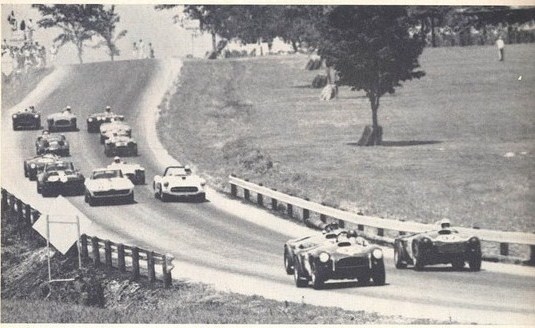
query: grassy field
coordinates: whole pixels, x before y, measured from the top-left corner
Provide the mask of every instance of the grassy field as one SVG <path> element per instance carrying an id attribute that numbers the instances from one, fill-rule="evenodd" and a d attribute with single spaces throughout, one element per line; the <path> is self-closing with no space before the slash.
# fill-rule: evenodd
<path id="1" fill-rule="evenodd" d="M 30 91 L 34 89 L 37 84 L 47 75 L 52 71 L 52 68 L 41 68 L 43 69 L 33 70 L 26 74 L 21 75 L 17 78 L 14 77 L 12 78 L 5 77 L 5 80 L 3 80 L 1 91 L 2 99 L 2 108 L 6 109 L 10 108 L 20 102 Z"/>
<path id="2" fill-rule="evenodd" d="M 380 147 L 355 147 L 365 125 L 371 122 L 370 106 L 363 93 L 341 88 L 338 99 L 328 102 L 319 101 L 320 90 L 308 87 L 317 71 L 305 71 L 306 56 L 277 56 L 251 59 L 212 61 L 186 61 L 182 71 L 182 78 L 176 92 L 162 108 L 162 117 L 159 122 L 160 137 L 172 155 L 184 162 L 194 163 L 217 187 L 228 190 L 227 176 L 231 173 L 280 190 L 374 216 L 429 222 L 448 217 L 457 225 L 516 231 L 535 232 L 533 178 L 535 129 L 533 110 L 535 70 L 532 59 L 535 45 L 510 45 L 507 50 L 507 61 L 498 63 L 494 47 L 478 47 L 426 49 L 419 60 L 427 75 L 420 80 L 407 83 L 394 94 L 382 97 L 378 120 L 384 129 L 384 145 Z"/>

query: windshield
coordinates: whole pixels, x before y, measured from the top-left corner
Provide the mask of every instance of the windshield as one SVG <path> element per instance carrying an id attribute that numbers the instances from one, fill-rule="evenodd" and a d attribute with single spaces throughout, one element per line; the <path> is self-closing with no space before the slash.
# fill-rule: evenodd
<path id="1" fill-rule="evenodd" d="M 46 166 L 46 170 L 47 172 L 52 171 L 73 171 L 74 169 L 73 165 L 72 163 L 64 162 L 55 162 L 57 163 L 50 164 Z"/>
<path id="2" fill-rule="evenodd" d="M 102 171 L 97 171 L 93 172 L 92 179 L 108 179 L 122 177 L 122 174 L 120 170 L 100 170 Z"/>
<path id="3" fill-rule="evenodd" d="M 184 167 L 170 167 L 166 170 L 165 175 L 166 176 L 187 176 L 188 174 Z"/>

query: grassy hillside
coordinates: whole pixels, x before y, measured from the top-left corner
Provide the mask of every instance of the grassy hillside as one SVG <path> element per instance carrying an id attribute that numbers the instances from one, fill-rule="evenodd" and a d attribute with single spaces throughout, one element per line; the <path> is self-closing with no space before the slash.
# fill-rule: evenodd
<path id="1" fill-rule="evenodd" d="M 188 61 L 183 68 L 181 82 L 159 121 L 160 137 L 172 155 L 183 161 L 195 163 L 218 186 L 228 189 L 226 175 L 233 173 L 281 190 L 375 216 L 430 222 L 446 217 L 458 225 L 521 231 L 535 231 L 533 192 L 533 167 L 535 131 L 533 111 L 535 68 L 532 61 L 535 45 L 513 45 L 508 48 L 507 61 L 497 62 L 494 47 L 477 47 L 426 49 L 420 60 L 427 74 L 423 79 L 407 83 L 393 95 L 382 97 L 378 120 L 384 129 L 384 146 L 367 148 L 354 146 L 364 127 L 371 122 L 370 106 L 363 93 L 341 88 L 338 99 L 328 102 L 319 101 L 319 90 L 309 88 L 310 83 L 317 72 L 304 71 L 307 57 L 289 56 L 217 61 Z"/>
<path id="2" fill-rule="evenodd" d="M 26 74 L 20 75 L 18 76 L 12 75 L 8 77 L 2 74 L 2 82 L 1 93 L 2 99 L 1 104 L 3 109 L 8 109 L 20 102 L 24 97 L 34 89 L 39 82 L 53 70 L 52 68 L 44 68 L 36 70 L 32 70 Z"/>

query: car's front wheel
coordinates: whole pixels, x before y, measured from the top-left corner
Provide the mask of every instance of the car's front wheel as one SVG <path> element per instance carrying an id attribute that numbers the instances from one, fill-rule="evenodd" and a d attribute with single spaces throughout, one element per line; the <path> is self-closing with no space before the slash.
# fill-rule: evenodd
<path id="1" fill-rule="evenodd" d="M 402 259 L 402 247 L 401 243 L 396 243 L 394 247 L 394 257 L 395 267 L 398 269 L 402 269 L 407 267 L 407 265 Z"/>
<path id="2" fill-rule="evenodd" d="M 295 271 L 294 270 L 290 256 L 290 255 L 287 249 L 285 247 L 284 254 L 284 264 L 285 270 L 287 274 L 291 274 Z"/>
<path id="3" fill-rule="evenodd" d="M 481 270 L 482 258 L 481 252 L 477 252 L 479 253 L 474 254 L 470 260 L 469 261 L 469 266 L 471 271 L 479 271 Z"/>
<path id="4" fill-rule="evenodd" d="M 127 201 L 129 203 L 134 203 L 135 201 L 134 197 L 134 193 L 132 190 L 132 193 L 128 196 Z"/>
<path id="5" fill-rule="evenodd" d="M 308 280 L 304 277 L 303 276 L 300 266 L 296 259 L 294 259 L 294 281 L 296 285 L 296 287 L 300 288 L 307 287 L 308 285 Z"/>
<path id="6" fill-rule="evenodd" d="M 324 287 L 325 277 L 323 273 L 315 266 L 317 265 L 313 265 L 311 271 L 311 276 L 312 284 L 314 289 L 319 290 L 323 288 Z"/>
<path id="7" fill-rule="evenodd" d="M 384 285 L 385 283 L 385 268 L 384 263 L 382 260 L 375 263 L 372 263 L 372 267 L 371 278 L 373 282 L 374 285 L 379 286 Z"/>
<path id="8" fill-rule="evenodd" d="M 160 186 L 159 193 L 159 199 L 163 202 L 168 202 L 170 198 L 170 196 L 163 192 L 162 188 Z"/>

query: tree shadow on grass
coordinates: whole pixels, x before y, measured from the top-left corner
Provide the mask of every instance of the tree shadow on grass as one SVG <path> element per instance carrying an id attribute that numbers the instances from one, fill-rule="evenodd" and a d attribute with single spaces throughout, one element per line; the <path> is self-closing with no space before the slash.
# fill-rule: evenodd
<path id="1" fill-rule="evenodd" d="M 428 141 L 424 140 L 420 141 L 416 140 L 410 140 L 406 141 L 383 141 L 381 145 L 381 146 L 386 147 L 398 147 L 415 146 L 424 145 L 439 144 L 443 141 L 429 140 Z M 352 143 L 347 143 L 347 145 L 352 146 L 360 146 L 355 142 L 350 142 Z"/>

